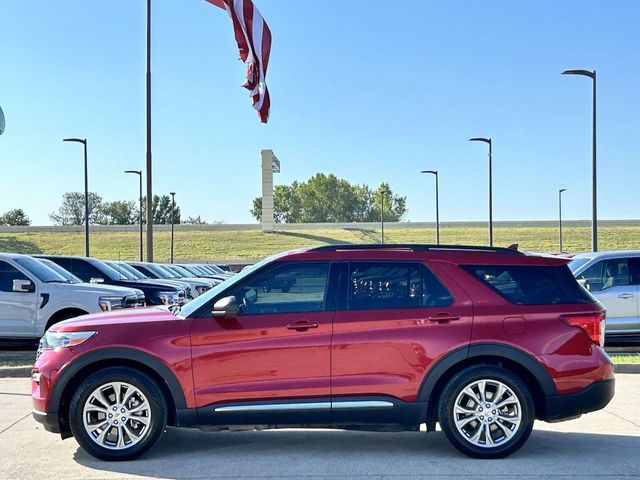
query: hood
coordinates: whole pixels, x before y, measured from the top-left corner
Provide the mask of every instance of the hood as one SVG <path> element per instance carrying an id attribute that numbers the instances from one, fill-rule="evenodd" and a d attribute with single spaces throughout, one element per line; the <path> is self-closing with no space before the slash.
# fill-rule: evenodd
<path id="1" fill-rule="evenodd" d="M 163 321 L 174 321 L 180 319 L 171 313 L 167 307 L 161 306 L 152 306 L 152 307 L 129 309 L 124 309 L 84 315 L 60 322 L 51 328 L 51 331 L 75 331 L 96 329 L 106 325 L 114 325 L 128 323 L 149 323 Z"/>
<path id="2" fill-rule="evenodd" d="M 112 285 L 99 284 L 81 283 L 77 283 L 75 284 L 65 284 L 68 285 L 73 285 L 77 289 L 81 289 L 88 292 L 100 294 L 111 295 L 143 295 L 142 291 L 138 289 L 125 287 L 121 287 Z"/>

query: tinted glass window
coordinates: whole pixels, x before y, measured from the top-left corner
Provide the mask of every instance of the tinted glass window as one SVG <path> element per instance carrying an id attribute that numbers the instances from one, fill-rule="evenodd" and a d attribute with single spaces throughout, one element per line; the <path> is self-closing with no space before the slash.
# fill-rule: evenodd
<path id="1" fill-rule="evenodd" d="M 438 279 L 425 267 L 420 264 L 414 263 L 363 262 L 354 262 L 349 264 L 349 310 L 410 308 L 446 306 L 452 304 L 453 300 L 450 294 Z"/>
<path id="2" fill-rule="evenodd" d="M 82 281 L 70 272 L 54 262 L 40 257 L 39 261 L 43 263 L 47 266 L 55 271 L 64 278 L 71 283 L 79 283 Z"/>
<path id="3" fill-rule="evenodd" d="M 628 259 L 624 258 L 620 259 L 610 259 L 601 261 L 588 268 L 581 274 L 577 278 L 581 280 L 586 280 L 590 291 L 598 291 L 615 286 L 629 285 L 631 282 Z"/>
<path id="4" fill-rule="evenodd" d="M 15 258 L 16 263 L 28 271 L 41 281 L 47 283 L 59 282 L 66 283 L 66 279 L 55 271 L 39 261 L 29 257 Z"/>
<path id="5" fill-rule="evenodd" d="M 300 312 L 314 312 L 324 310 L 329 269 L 329 265 L 325 263 L 295 263 L 276 266 L 233 289 L 228 295 L 234 295 L 239 306 L 241 315 L 266 314 Z"/>
<path id="6" fill-rule="evenodd" d="M 630 276 L 632 284 L 636 285 L 640 284 L 640 258 L 636 257 L 634 258 L 629 258 L 628 260 L 629 264 Z"/>
<path id="7" fill-rule="evenodd" d="M 0 291 L 5 292 L 13 292 L 13 280 L 27 280 L 28 278 L 22 273 L 14 267 L 8 263 L 4 261 L 0 261 Z"/>
<path id="8" fill-rule="evenodd" d="M 83 260 L 76 259 L 72 259 L 71 264 L 71 272 L 85 282 L 90 282 L 92 278 L 104 278 L 105 276 L 96 268 L 87 262 Z"/>
<path id="9" fill-rule="evenodd" d="M 463 266 L 461 267 L 511 303 L 527 305 L 565 304 L 580 303 L 592 303 L 596 300 L 583 288 L 579 285 L 567 266 L 554 267 L 540 266 Z"/>

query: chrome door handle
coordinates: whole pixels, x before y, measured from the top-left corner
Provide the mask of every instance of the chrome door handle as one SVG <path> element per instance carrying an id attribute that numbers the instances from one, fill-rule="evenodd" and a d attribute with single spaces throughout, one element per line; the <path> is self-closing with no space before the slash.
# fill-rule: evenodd
<path id="1" fill-rule="evenodd" d="M 627 293 L 623 293 L 618 295 L 618 298 L 625 299 L 633 298 L 634 296 L 634 294 Z"/>
<path id="2" fill-rule="evenodd" d="M 298 322 L 293 324 L 289 324 L 285 327 L 288 328 L 286 329 L 299 331 L 304 331 L 311 328 L 317 328 L 319 327 L 319 323 L 315 322 L 311 323 L 302 321 L 303 322 Z"/>

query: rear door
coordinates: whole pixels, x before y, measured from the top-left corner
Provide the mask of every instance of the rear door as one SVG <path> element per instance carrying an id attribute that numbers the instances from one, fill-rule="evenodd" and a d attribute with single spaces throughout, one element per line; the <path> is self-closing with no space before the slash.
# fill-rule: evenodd
<path id="1" fill-rule="evenodd" d="M 334 330 L 331 348 L 332 362 L 331 384 L 334 421 L 340 421 L 341 409 L 338 403 L 350 396 L 389 396 L 406 401 L 416 400 L 421 383 L 427 371 L 439 357 L 469 343 L 473 318 L 471 299 L 446 274 L 443 266 L 434 262 L 430 267 L 420 262 L 353 261 L 346 265 L 346 281 L 342 283 L 346 296 L 345 305 L 339 305 L 334 318 Z"/>
<path id="2" fill-rule="evenodd" d="M 613 334 L 634 333 L 638 328 L 638 283 L 631 280 L 630 263 L 628 258 L 602 259 L 576 277 L 587 280 L 587 284 L 590 291 L 606 308 L 606 333 Z"/>

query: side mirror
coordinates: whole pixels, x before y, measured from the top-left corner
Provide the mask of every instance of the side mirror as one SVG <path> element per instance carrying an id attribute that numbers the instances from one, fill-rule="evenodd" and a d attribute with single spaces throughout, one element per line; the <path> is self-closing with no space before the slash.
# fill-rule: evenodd
<path id="1" fill-rule="evenodd" d="M 214 304 L 214 308 L 212 314 L 214 318 L 219 318 L 234 317 L 238 315 L 238 308 L 235 296 L 229 296 L 223 298 L 219 300 Z"/>
<path id="2" fill-rule="evenodd" d="M 90 281 L 91 284 L 97 284 L 104 283 L 104 278 L 91 278 Z"/>
<path id="3" fill-rule="evenodd" d="M 13 280 L 13 291 L 16 292 L 26 293 L 30 293 L 35 291 L 35 284 L 30 280 Z"/>

